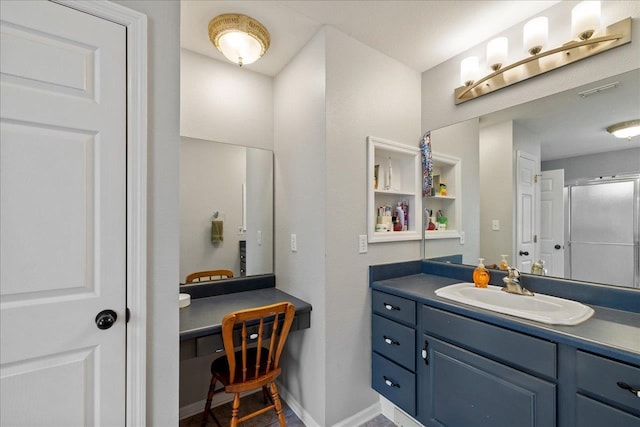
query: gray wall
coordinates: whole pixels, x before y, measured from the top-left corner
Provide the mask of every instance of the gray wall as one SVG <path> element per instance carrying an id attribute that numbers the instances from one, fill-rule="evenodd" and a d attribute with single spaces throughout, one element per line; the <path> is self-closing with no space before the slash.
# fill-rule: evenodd
<path id="1" fill-rule="evenodd" d="M 371 135 L 416 146 L 419 140 L 420 74 L 330 27 L 325 27 L 276 78 L 275 93 L 276 213 L 276 272 L 278 287 L 312 303 L 312 329 L 291 336 L 287 348 L 285 384 L 311 418 L 309 425 L 332 425 L 378 404 L 378 396 L 370 387 L 370 295 L 367 283 L 367 267 L 371 264 L 419 258 L 419 242 L 371 243 L 368 254 L 358 254 L 358 234 L 366 234 L 366 136 Z M 289 250 L 289 235 L 297 233 L 298 251 L 294 253 Z"/>
<path id="2" fill-rule="evenodd" d="M 176 301 L 178 292 L 176 284 L 179 278 L 179 174 L 179 127 L 180 49 L 179 44 L 180 6 L 178 2 L 153 1 L 127 1 L 117 0 L 119 4 L 146 14 L 148 19 L 148 109 L 147 236 L 147 372 L 147 426 L 176 426 L 178 422 L 178 401 L 179 319 Z"/>
<path id="3" fill-rule="evenodd" d="M 273 150 L 273 78 L 244 69 L 238 69 L 237 65 L 226 62 L 218 61 L 182 48 L 181 55 L 180 103 L 180 135 L 244 146 Z"/>
<path id="4" fill-rule="evenodd" d="M 542 162 L 542 170 L 564 169 L 565 177 L 565 184 L 571 184 L 578 180 L 605 176 L 640 173 L 640 148 L 633 148 L 624 150 L 612 151 L 600 154 L 579 156 L 563 159 Z"/>
<path id="5" fill-rule="evenodd" d="M 640 64 L 637 43 L 640 38 L 640 26 L 635 18 L 632 27 L 632 38 L 634 42 L 590 58 L 470 101 L 457 105 L 453 103 L 454 89 L 460 85 L 459 76 L 460 61 L 465 57 L 473 55 L 484 58 L 487 40 L 423 73 L 422 84 L 422 128 L 432 130 L 543 97 L 638 68 Z M 567 31 L 560 30 L 570 28 L 571 10 L 576 3 L 572 1 L 559 3 L 540 14 L 549 17 L 549 46 L 559 46 L 567 41 Z M 604 1 L 602 5 L 602 24 L 607 25 L 628 17 L 636 18 L 640 16 L 640 1 Z M 515 25 L 508 30 L 495 36 L 505 36 L 509 38 L 509 57 L 506 63 L 512 63 L 524 57 L 521 43 L 523 22 Z"/>
<path id="6" fill-rule="evenodd" d="M 478 119 L 471 119 L 466 121 L 432 131 L 431 136 L 432 152 L 446 154 L 460 158 L 462 167 L 461 176 L 461 196 L 457 203 L 461 213 L 461 224 L 459 229 L 465 233 L 465 243 L 461 245 L 459 239 L 443 239 L 425 240 L 424 258 L 430 258 L 448 255 L 463 254 L 463 263 L 472 264 L 476 263 L 479 256 L 480 246 L 480 213 L 478 207 L 481 197 L 479 179 L 479 124 Z"/>
<path id="7" fill-rule="evenodd" d="M 512 258 L 514 234 L 514 200 L 515 190 L 513 142 L 513 121 L 505 122 L 482 128 L 480 134 L 480 164 L 479 168 L 480 194 L 480 257 L 484 258 L 486 264 L 499 264 L 501 254 L 508 255 L 507 262 L 513 262 Z M 492 220 L 499 220 L 500 230 L 492 230 Z M 475 266 L 478 260 L 472 260 Z"/>
<path id="8" fill-rule="evenodd" d="M 325 33 L 321 30 L 276 77 L 274 89 L 275 171 L 276 216 L 275 221 L 276 262 L 275 267 L 278 287 L 312 304 L 311 328 L 302 332 L 290 334 L 282 361 L 284 369 L 281 381 L 310 417 L 321 425 L 325 425 L 326 391 L 327 374 L 326 367 L 326 307 L 327 303 L 326 282 L 326 240 L 325 131 L 325 118 L 326 46 Z M 292 233 L 297 235 L 297 252 L 291 252 L 289 238 Z"/>

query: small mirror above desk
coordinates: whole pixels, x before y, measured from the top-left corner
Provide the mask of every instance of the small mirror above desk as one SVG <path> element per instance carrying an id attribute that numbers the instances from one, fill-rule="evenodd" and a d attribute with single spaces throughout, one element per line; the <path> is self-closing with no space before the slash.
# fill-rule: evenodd
<path id="1" fill-rule="evenodd" d="M 186 276 L 195 272 L 224 269 L 233 271 L 233 278 L 273 273 L 273 152 L 266 150 L 246 147 L 199 139 L 182 137 L 180 155 L 180 283 L 185 283 Z"/>

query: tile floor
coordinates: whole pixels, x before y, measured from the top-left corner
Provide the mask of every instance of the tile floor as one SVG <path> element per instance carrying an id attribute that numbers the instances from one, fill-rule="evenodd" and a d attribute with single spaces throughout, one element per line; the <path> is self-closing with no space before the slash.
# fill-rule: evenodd
<path id="1" fill-rule="evenodd" d="M 279 423 L 275 415 L 275 411 L 269 411 L 238 425 L 241 427 L 279 427 Z M 256 393 L 242 398 L 240 409 L 240 414 L 256 410 L 263 406 L 262 393 Z M 288 427 L 306 427 L 302 422 L 288 406 L 286 402 L 282 401 L 284 414 Z M 231 402 L 213 409 L 222 426 L 228 426 L 231 414 Z M 382 415 L 376 417 L 358 427 L 395 427 L 395 424 Z M 200 413 L 180 421 L 179 427 L 199 427 L 202 419 L 202 414 Z M 210 417 L 206 427 L 216 427 L 215 423 Z"/>

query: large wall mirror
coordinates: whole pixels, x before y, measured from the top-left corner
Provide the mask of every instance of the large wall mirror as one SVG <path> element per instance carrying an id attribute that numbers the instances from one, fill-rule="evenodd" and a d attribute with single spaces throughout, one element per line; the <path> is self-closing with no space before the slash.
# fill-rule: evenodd
<path id="1" fill-rule="evenodd" d="M 480 204 L 479 257 L 485 258 L 487 264 L 500 264 L 501 255 L 507 255 L 509 265 L 516 265 L 524 272 L 530 272 L 533 262 L 543 259 L 548 276 L 639 288 L 640 250 L 638 241 L 640 209 L 640 138 L 617 139 L 606 131 L 607 126 L 622 122 L 640 119 L 640 70 L 635 70 L 581 87 L 484 116 L 479 118 L 479 172 Z M 528 194 L 525 181 L 531 178 L 537 181 Z M 470 265 L 478 260 L 465 257 L 462 261 Z M 438 142 L 434 136 L 432 143 L 436 152 Z"/>
<path id="2" fill-rule="evenodd" d="M 182 136 L 180 154 L 180 268 L 181 283 L 185 282 L 187 275 L 195 272 L 221 269 L 233 271 L 233 277 L 239 277 L 273 273 L 273 155 L 271 151 L 191 138 Z"/>

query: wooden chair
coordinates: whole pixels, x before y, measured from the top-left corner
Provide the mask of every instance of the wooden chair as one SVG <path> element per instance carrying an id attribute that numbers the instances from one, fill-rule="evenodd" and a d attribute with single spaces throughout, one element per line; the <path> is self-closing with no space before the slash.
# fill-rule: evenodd
<path id="1" fill-rule="evenodd" d="M 221 269 L 216 270 L 212 270 L 196 272 L 189 274 L 186 278 L 186 284 L 217 280 L 228 278 L 233 278 L 234 276 L 232 270 Z"/>
<path id="2" fill-rule="evenodd" d="M 275 381 L 281 372 L 279 362 L 295 313 L 295 306 L 287 301 L 270 305 L 233 312 L 226 315 L 222 322 L 222 330 L 225 355 L 215 360 L 211 366 L 212 376 L 201 426 L 205 426 L 210 414 L 219 427 L 222 427 L 210 408 L 214 394 L 221 391 L 234 394 L 232 409 L 231 427 L 235 427 L 241 422 L 273 409 L 277 414 L 280 426 L 287 427 Z M 264 394 L 267 390 L 270 404 L 250 414 L 239 417 L 240 393 L 262 388 Z M 223 387 L 215 391 L 216 382 L 222 383 Z"/>

